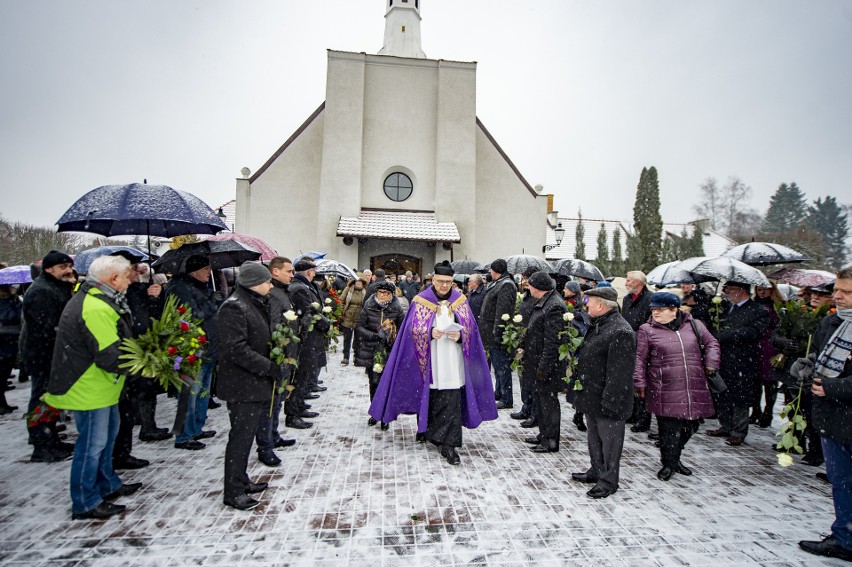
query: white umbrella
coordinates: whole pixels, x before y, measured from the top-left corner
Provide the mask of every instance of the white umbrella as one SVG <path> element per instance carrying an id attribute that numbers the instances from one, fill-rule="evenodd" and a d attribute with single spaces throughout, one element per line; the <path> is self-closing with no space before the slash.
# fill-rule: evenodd
<path id="1" fill-rule="evenodd" d="M 766 265 L 809 261 L 810 258 L 788 247 L 779 244 L 764 242 L 749 242 L 730 249 L 721 254 L 722 257 L 730 257 L 739 260 L 748 265 Z"/>
<path id="2" fill-rule="evenodd" d="M 734 281 L 754 285 L 769 287 L 769 282 L 765 275 L 757 269 L 733 258 L 722 256 L 718 257 L 695 257 L 684 260 L 678 264 L 676 268 L 696 274 L 723 281 Z"/>

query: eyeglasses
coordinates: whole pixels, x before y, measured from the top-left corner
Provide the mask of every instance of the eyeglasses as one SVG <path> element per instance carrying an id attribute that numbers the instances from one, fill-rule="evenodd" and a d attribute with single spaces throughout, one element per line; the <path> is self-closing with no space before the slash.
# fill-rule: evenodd
<path id="1" fill-rule="evenodd" d="M 453 280 L 433 280 L 433 285 L 438 286 L 449 286 L 453 284 Z"/>

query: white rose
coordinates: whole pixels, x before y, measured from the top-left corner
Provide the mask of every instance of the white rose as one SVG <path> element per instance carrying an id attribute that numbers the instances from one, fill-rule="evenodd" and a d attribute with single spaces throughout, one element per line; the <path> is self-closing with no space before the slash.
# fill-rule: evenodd
<path id="1" fill-rule="evenodd" d="M 501 317 L 502 320 L 504 321 L 508 321 L 510 318 L 509 314 L 503 314 Z"/>
<path id="2" fill-rule="evenodd" d="M 329 306 L 327 306 L 322 309 L 323 313 L 325 313 L 327 314 L 332 312 L 332 308 Z"/>
<path id="3" fill-rule="evenodd" d="M 792 465 L 794 461 L 792 457 L 789 453 L 783 452 L 785 453 L 778 453 L 777 457 L 778 459 L 778 464 L 783 467 L 787 467 Z"/>
<path id="4" fill-rule="evenodd" d="M 293 321 L 298 319 L 298 317 L 294 311 L 292 310 L 288 310 L 283 315 L 285 319 L 289 321 Z"/>
<path id="5" fill-rule="evenodd" d="M 317 302 L 313 302 L 312 301 L 311 306 L 314 309 L 318 309 L 320 308 L 320 304 Z"/>
<path id="6" fill-rule="evenodd" d="M 565 312 L 563 315 L 563 319 L 565 322 L 569 322 L 573 321 L 575 317 L 573 313 L 569 312 Z"/>
<path id="7" fill-rule="evenodd" d="M 380 373 L 383 371 L 383 365 L 376 363 L 373 367 L 373 372 Z"/>
<path id="8" fill-rule="evenodd" d="M 513 320 L 514 323 L 519 323 L 522 321 L 522 317 L 519 313 L 518 315 L 515 315 L 512 320 Z"/>
<path id="9" fill-rule="evenodd" d="M 332 299 L 330 298 L 326 298 L 325 301 L 326 304 L 328 304 L 332 303 Z"/>
<path id="10" fill-rule="evenodd" d="M 711 299 L 712 303 L 717 304 L 717 305 L 721 303 L 723 298 L 716 296 Z"/>

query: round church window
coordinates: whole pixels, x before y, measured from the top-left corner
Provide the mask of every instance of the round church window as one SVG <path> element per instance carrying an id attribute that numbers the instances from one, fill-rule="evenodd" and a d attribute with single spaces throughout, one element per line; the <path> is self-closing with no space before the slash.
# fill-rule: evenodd
<path id="1" fill-rule="evenodd" d="M 387 197 L 392 200 L 398 202 L 404 201 L 410 197 L 413 191 L 413 185 L 411 180 L 406 174 L 397 172 L 389 175 L 384 182 L 384 191 Z"/>

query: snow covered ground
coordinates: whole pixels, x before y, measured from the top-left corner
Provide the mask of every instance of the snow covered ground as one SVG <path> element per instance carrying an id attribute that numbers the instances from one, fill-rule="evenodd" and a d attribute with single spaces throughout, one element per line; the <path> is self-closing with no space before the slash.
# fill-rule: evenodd
<path id="1" fill-rule="evenodd" d="M 32 464 L 21 411 L 0 418 L 0 565 L 229 565 L 575 565 L 637 566 L 653 565 L 836 565 L 800 551 L 795 542 L 825 534 L 834 518 L 829 486 L 814 478 L 815 469 L 798 463 L 786 470 L 778 466 L 770 445 L 778 419 L 771 429 L 752 429 L 745 445 L 734 449 L 700 431 L 687 447 L 682 461 L 694 470 L 693 477 L 676 476 L 668 483 L 656 479 L 660 455 L 646 435 L 627 432 L 620 491 L 605 500 L 591 500 L 584 494 L 589 487 L 572 481 L 569 473 L 588 468 L 585 438 L 571 423 L 572 412 L 563 410 L 562 443 L 558 454 L 533 455 L 523 439 L 531 434 L 502 410 L 499 419 L 465 433 L 461 467 L 450 467 L 431 444 L 416 444 L 414 417 L 404 417 L 385 432 L 367 425 L 368 391 L 363 369 L 340 366 L 340 355 L 333 355 L 322 377 L 329 389 L 313 405 L 320 413 L 312 430 L 284 432 L 299 443 L 279 452 L 284 464 L 268 469 L 251 457 L 249 475 L 270 484 L 255 511 L 241 512 L 222 506 L 222 470 L 228 423 L 225 407 L 211 411 L 207 426 L 220 432 L 202 452 L 175 450 L 172 441 L 135 444 L 134 455 L 151 461 L 149 468 L 121 473 L 124 482 L 143 482 L 140 492 L 117 501 L 128 506 L 126 513 L 103 521 L 71 521 L 68 485 L 70 463 Z M 158 425 L 168 426 L 174 414 L 174 400 L 160 397 Z M 18 384 L 7 396 L 12 404 L 25 408 L 30 384 Z M 75 428 L 69 423 L 70 442 L 74 440 Z M 516 410 L 520 398 L 515 381 Z"/>

